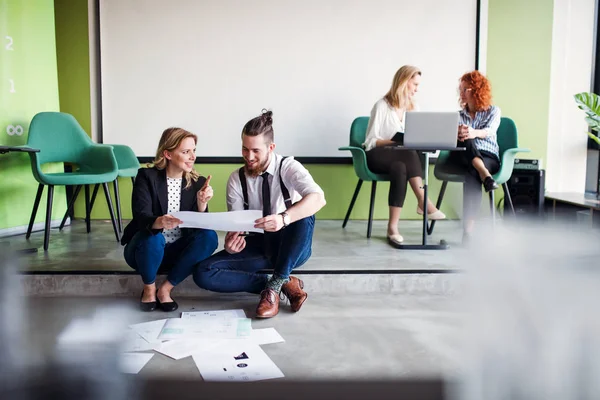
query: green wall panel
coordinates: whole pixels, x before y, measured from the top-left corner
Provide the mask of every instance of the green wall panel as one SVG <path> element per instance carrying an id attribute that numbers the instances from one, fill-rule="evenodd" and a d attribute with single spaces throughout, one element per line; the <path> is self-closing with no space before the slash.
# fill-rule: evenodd
<path id="1" fill-rule="evenodd" d="M 21 145 L 26 143 L 29 123 L 34 115 L 41 111 L 58 111 L 59 105 L 56 60 L 54 9 L 53 0 L 0 0 L 0 144 Z M 0 229 L 23 226 L 28 223 L 36 192 L 37 184 L 32 175 L 28 155 L 10 153 L 0 156 Z M 65 213 L 64 188 L 56 188 L 53 215 Z M 45 217 L 45 208 L 43 204 L 38 211 L 36 222 L 43 221 Z M 62 165 L 55 164 L 44 166 L 49 171 L 62 171 Z"/>

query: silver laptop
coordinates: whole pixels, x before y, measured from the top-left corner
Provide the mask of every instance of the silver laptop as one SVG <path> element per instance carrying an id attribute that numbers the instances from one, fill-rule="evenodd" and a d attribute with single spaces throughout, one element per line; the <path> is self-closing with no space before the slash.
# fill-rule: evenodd
<path id="1" fill-rule="evenodd" d="M 406 112 L 405 119 L 404 146 L 411 147 L 456 147 L 459 121 L 459 112 Z"/>

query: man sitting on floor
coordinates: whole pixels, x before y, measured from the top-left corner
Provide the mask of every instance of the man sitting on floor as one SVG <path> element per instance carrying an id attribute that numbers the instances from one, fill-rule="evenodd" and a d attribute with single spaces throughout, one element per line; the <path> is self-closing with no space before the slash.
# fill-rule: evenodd
<path id="1" fill-rule="evenodd" d="M 263 211 L 263 218 L 256 221 L 255 227 L 264 229 L 265 233 L 246 236 L 241 232 L 227 232 L 224 250 L 199 263 L 194 275 L 194 280 L 199 287 L 216 292 L 241 292 L 260 293 L 261 298 L 256 312 L 258 318 L 269 318 L 277 315 L 279 308 L 279 295 L 282 291 L 289 299 L 292 311 L 298 312 L 307 297 L 302 280 L 290 275 L 291 271 L 305 263 L 310 257 L 315 219 L 314 214 L 325 205 L 324 192 L 315 182 L 309 172 L 296 160 L 276 154 L 272 124 L 272 112 L 264 110 L 261 115 L 247 122 L 242 131 L 242 151 L 244 166 L 230 175 L 227 186 L 227 204 L 230 211 L 254 209 Z M 274 270 L 271 276 L 257 271 L 270 268 Z"/>

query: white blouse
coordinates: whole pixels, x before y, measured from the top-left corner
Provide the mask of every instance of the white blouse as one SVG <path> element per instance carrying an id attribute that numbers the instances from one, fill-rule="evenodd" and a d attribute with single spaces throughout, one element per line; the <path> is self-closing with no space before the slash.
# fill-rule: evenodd
<path id="1" fill-rule="evenodd" d="M 180 211 L 181 191 L 182 182 L 182 178 L 167 178 L 168 190 L 168 214 Z M 180 227 L 176 227 L 171 229 L 164 229 L 163 234 L 165 238 L 166 243 L 173 243 L 181 237 L 182 233 Z"/>
<path id="2" fill-rule="evenodd" d="M 390 140 L 398 132 L 404 132 L 404 127 L 405 113 L 404 113 L 401 121 L 398 114 L 394 108 L 388 104 L 389 103 L 383 98 L 376 102 L 372 109 L 367 130 L 366 141 L 362 144 L 366 151 L 370 150 L 376 147 L 377 140 Z"/>

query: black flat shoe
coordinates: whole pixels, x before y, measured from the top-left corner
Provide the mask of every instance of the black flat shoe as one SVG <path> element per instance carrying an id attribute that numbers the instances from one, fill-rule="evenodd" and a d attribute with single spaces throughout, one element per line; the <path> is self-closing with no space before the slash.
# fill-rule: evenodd
<path id="1" fill-rule="evenodd" d="M 172 312 L 178 309 L 178 305 L 176 301 L 162 303 L 158 298 L 158 295 L 157 297 L 157 302 L 158 306 L 162 311 L 167 312 Z"/>
<path id="2" fill-rule="evenodd" d="M 147 302 L 142 302 L 141 300 L 143 297 L 143 290 L 142 293 L 140 297 L 140 307 L 141 311 L 148 312 L 153 311 L 156 309 L 157 305 L 157 301 Z"/>
<path id="3" fill-rule="evenodd" d="M 483 187 L 484 186 L 486 192 L 490 192 L 490 191 L 498 189 L 499 186 L 491 176 L 487 176 L 483 183 Z"/>

